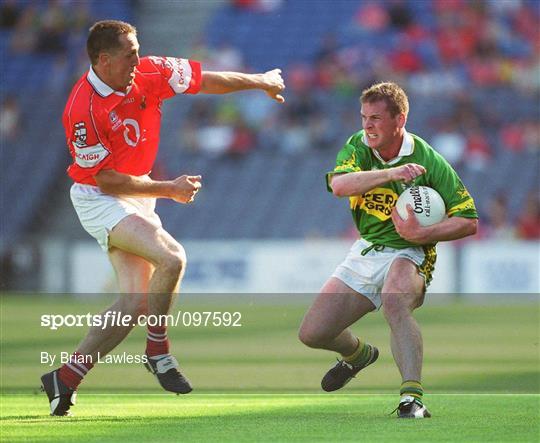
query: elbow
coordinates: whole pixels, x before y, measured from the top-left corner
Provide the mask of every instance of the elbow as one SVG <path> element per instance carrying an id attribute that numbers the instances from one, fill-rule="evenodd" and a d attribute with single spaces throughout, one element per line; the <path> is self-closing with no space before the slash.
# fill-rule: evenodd
<path id="1" fill-rule="evenodd" d="M 203 71 L 201 79 L 201 87 L 199 92 L 203 94 L 224 94 L 230 92 L 227 88 L 223 83 L 222 79 L 218 73 L 211 72 L 207 71 Z"/>
<path id="2" fill-rule="evenodd" d="M 347 191 L 345 185 L 342 180 L 338 180 L 336 176 L 331 182 L 330 187 L 331 185 L 332 192 L 334 196 L 339 197 L 343 197 L 348 196 Z"/>
<path id="3" fill-rule="evenodd" d="M 467 230 L 467 235 L 470 236 L 474 235 L 477 233 L 478 227 L 478 219 L 470 219 L 468 223 Z"/>
<path id="4" fill-rule="evenodd" d="M 331 187 L 333 195 L 337 197 L 343 197 L 347 196 L 347 194 L 343 186 L 338 183 L 332 183 Z"/>
<path id="5" fill-rule="evenodd" d="M 203 94 L 210 94 L 211 92 L 211 88 L 208 84 L 212 81 L 208 78 L 212 75 L 204 71 L 203 71 L 201 75 L 201 83 L 200 90 L 199 92 Z"/>
<path id="6" fill-rule="evenodd" d="M 96 179 L 96 183 L 101 192 L 105 193 L 106 194 L 113 194 L 113 187 L 110 183 L 102 181 Z"/>
<path id="7" fill-rule="evenodd" d="M 114 194 L 114 187 L 107 183 L 97 183 L 98 187 L 102 193 L 107 194 Z"/>
<path id="8" fill-rule="evenodd" d="M 100 191 L 106 194 L 115 194 L 116 189 L 118 184 L 119 178 L 115 172 L 111 170 L 103 170 L 94 175 L 94 179 Z"/>

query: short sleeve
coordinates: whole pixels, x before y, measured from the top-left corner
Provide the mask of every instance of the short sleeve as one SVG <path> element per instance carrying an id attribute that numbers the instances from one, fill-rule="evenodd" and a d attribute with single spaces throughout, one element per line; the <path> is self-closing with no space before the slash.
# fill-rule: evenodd
<path id="1" fill-rule="evenodd" d="M 333 175 L 342 173 L 357 172 L 362 170 L 362 156 L 358 149 L 353 145 L 354 136 L 352 136 L 337 154 L 335 166 L 333 170 L 326 173 L 326 184 L 328 192 L 332 192 L 330 185 L 330 181 Z"/>
<path id="2" fill-rule="evenodd" d="M 201 64 L 197 61 L 180 58 L 150 56 L 142 59 L 138 67 L 138 71 L 154 80 L 152 76 L 159 75 L 159 79 L 155 83 L 158 89 L 157 94 L 161 99 L 166 99 L 178 94 L 195 94 L 200 91 L 202 79 L 202 75 Z"/>

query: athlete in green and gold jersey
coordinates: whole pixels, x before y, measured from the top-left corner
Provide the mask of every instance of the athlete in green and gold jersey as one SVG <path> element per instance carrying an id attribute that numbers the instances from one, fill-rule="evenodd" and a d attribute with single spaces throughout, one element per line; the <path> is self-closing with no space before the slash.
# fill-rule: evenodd
<path id="1" fill-rule="evenodd" d="M 411 163 L 422 165 L 427 171 L 408 183 L 395 181 L 389 181 L 360 195 L 349 196 L 351 210 L 355 224 L 361 235 L 366 241 L 396 248 L 402 248 L 417 245 L 403 238 L 397 233 L 391 218 L 392 211 L 399 196 L 410 185 L 427 186 L 437 190 L 444 200 L 448 216 L 457 216 L 469 218 L 477 218 L 474 202 L 458 176 L 448 162 L 421 138 L 405 131 L 403 143 L 397 157 L 386 162 L 377 151 L 370 148 L 367 143 L 365 129 L 353 134 L 338 154 L 335 169 L 326 175 L 328 190 L 332 192 L 329 181 L 336 173 L 385 170 Z"/>
<path id="2" fill-rule="evenodd" d="M 401 397 L 397 410 L 400 418 L 422 418 L 431 416 L 422 401 L 421 373 L 423 354 L 423 342 L 419 327 L 412 315 L 413 310 L 422 305 L 426 288 L 429 283 L 435 260 L 435 244 L 440 241 L 454 240 L 475 234 L 477 227 L 477 215 L 473 200 L 452 167 L 423 140 L 405 130 L 409 106 L 408 99 L 404 91 L 395 83 L 379 83 L 363 91 L 361 101 L 362 130 L 350 137 L 338 155 L 335 168 L 326 175 L 328 190 L 338 197 L 348 197 L 354 221 L 362 237 L 352 247 L 346 258 L 327 281 L 305 317 L 299 332 L 299 339 L 308 346 L 339 352 L 343 357 L 324 377 L 321 384 L 325 391 L 334 391 L 343 387 L 362 369 L 376 361 L 379 354 L 378 349 L 354 336 L 348 327 L 368 313 L 381 307 L 390 328 L 392 354 L 402 376 Z M 407 207 L 409 215 L 405 221 L 396 213 L 395 204 L 400 194 L 412 184 L 432 187 L 440 193 L 445 203 L 448 217 L 434 225 L 422 227 L 414 216 L 413 208 Z"/>

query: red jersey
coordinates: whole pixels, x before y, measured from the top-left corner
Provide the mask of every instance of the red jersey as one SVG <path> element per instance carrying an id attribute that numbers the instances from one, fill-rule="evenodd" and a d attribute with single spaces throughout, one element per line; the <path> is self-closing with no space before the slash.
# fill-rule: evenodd
<path id="1" fill-rule="evenodd" d="M 163 100 L 182 93 L 194 94 L 200 91 L 202 77 L 200 63 L 186 59 L 150 56 L 142 58 L 135 70 L 135 77 L 130 87 L 126 93 L 115 91 L 99 79 L 92 68 L 76 83 L 68 99 L 63 115 L 63 122 L 68 146 L 74 162 L 68 168 L 68 174 L 75 182 L 96 185 L 93 177 L 102 169 L 113 169 L 118 172 L 137 176 L 148 174 L 152 169 L 157 153 L 159 141 L 161 116 L 161 104 Z"/>

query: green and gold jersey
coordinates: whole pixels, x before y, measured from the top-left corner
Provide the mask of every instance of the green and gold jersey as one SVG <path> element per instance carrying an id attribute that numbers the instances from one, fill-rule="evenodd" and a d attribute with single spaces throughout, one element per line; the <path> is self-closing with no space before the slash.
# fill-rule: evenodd
<path id="1" fill-rule="evenodd" d="M 456 216 L 468 218 L 478 218 L 473 200 L 457 174 L 447 161 L 426 142 L 414 134 L 406 133 L 398 157 L 386 162 L 363 141 L 364 129 L 350 137 L 338 154 L 334 170 L 326 173 L 327 187 L 331 193 L 330 180 L 332 175 L 342 173 L 388 169 L 410 163 L 415 163 L 426 167 L 426 173 L 409 183 L 397 182 L 389 182 L 360 195 L 349 197 L 354 222 L 362 237 L 370 242 L 400 249 L 415 245 L 401 238 L 396 231 L 390 215 L 400 194 L 410 185 L 427 186 L 437 190 L 445 202 L 448 217 Z"/>

